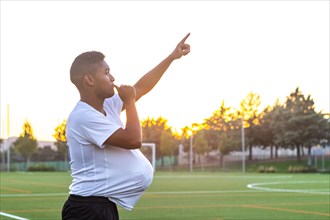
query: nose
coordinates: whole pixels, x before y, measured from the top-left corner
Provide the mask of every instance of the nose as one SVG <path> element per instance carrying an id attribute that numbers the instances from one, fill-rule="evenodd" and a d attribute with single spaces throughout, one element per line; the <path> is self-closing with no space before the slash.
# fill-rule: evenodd
<path id="1" fill-rule="evenodd" d="M 115 79 L 111 74 L 110 77 L 111 82 L 114 82 L 115 80 Z"/>

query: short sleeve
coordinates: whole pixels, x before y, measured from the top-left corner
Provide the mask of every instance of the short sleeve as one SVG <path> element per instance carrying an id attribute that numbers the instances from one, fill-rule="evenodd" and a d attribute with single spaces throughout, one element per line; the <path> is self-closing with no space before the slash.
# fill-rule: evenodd
<path id="1" fill-rule="evenodd" d="M 82 132 L 85 138 L 89 141 L 101 148 L 105 147 L 103 146 L 104 142 L 116 131 L 121 127 L 120 125 L 112 121 L 111 121 L 100 113 L 95 111 L 96 112 L 91 112 L 88 116 L 83 119 L 81 126 Z"/>
<path id="2" fill-rule="evenodd" d="M 119 117 L 123 107 L 123 103 L 118 94 L 116 94 L 112 97 L 107 99 L 105 99 L 104 106 L 105 110 L 109 113 L 117 117 Z"/>

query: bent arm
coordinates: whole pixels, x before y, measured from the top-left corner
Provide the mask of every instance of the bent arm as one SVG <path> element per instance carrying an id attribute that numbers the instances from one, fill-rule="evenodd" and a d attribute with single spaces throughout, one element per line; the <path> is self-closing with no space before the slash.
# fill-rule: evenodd
<path id="1" fill-rule="evenodd" d="M 105 142 L 105 144 L 119 147 L 127 149 L 136 149 L 141 147 L 142 143 L 142 138 L 141 127 L 137 111 L 135 104 L 135 99 L 136 93 L 134 87 L 128 86 L 120 86 L 122 87 L 115 86 L 118 91 L 120 97 L 123 101 L 125 106 L 126 112 L 126 125 L 124 129 L 120 128 L 111 135 Z"/>
<path id="2" fill-rule="evenodd" d="M 142 143 L 141 127 L 134 100 L 130 103 L 126 103 L 125 105 L 126 111 L 126 118 L 127 116 L 126 124 L 125 128 L 120 128 L 111 135 L 105 142 L 107 145 L 111 145 L 126 149 L 137 149 L 141 147 Z"/>

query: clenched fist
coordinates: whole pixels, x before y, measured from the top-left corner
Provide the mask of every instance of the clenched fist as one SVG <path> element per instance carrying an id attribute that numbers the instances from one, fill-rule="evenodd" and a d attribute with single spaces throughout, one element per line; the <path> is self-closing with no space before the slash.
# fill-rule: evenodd
<path id="1" fill-rule="evenodd" d="M 116 89 L 118 92 L 118 94 L 122 101 L 125 103 L 132 101 L 134 101 L 135 103 L 136 93 L 135 88 L 133 86 L 127 85 L 121 85 L 120 87 L 116 85 L 114 85 Z"/>

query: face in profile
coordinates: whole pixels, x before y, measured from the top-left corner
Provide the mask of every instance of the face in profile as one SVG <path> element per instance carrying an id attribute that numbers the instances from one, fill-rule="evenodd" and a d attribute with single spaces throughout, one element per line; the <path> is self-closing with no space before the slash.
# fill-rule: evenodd
<path id="1" fill-rule="evenodd" d="M 114 83 L 115 79 L 110 73 L 110 69 L 108 65 L 105 61 L 100 61 L 102 62 L 98 63 L 95 69 L 94 77 L 95 81 L 95 90 L 98 96 L 104 98 L 108 98 L 113 96 L 114 94 Z"/>

